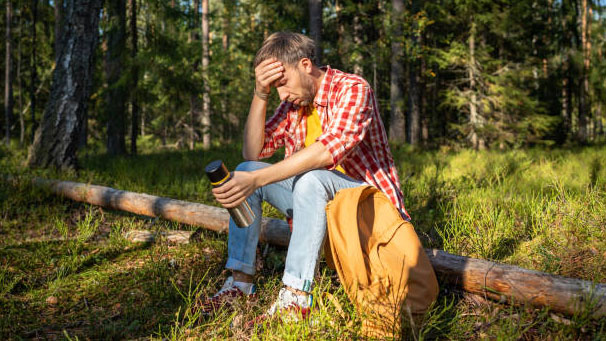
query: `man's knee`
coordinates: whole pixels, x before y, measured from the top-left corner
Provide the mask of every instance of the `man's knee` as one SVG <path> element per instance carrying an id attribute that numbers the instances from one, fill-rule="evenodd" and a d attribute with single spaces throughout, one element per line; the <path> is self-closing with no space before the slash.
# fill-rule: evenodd
<path id="1" fill-rule="evenodd" d="M 325 187 L 325 177 L 327 170 L 312 170 L 297 176 L 294 181 L 293 195 L 295 199 L 300 196 L 307 197 L 313 197 L 318 199 L 318 200 L 327 198 L 327 195 Z"/>

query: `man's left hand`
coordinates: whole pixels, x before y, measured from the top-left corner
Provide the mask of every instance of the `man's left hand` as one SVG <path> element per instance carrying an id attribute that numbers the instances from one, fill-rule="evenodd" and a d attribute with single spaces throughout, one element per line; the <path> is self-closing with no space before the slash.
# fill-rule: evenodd
<path id="1" fill-rule="evenodd" d="M 260 186 L 257 183 L 257 177 L 251 172 L 246 172 L 236 171 L 232 173 L 232 178 L 221 186 L 212 189 L 212 192 L 218 202 L 222 204 L 226 208 L 232 208 L 239 205 Z"/>

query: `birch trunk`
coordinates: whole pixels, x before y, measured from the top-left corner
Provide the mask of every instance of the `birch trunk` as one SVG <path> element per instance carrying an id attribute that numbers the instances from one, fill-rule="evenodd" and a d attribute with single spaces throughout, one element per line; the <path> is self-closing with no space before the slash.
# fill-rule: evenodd
<path id="1" fill-rule="evenodd" d="M 467 68 L 469 81 L 470 100 L 469 105 L 469 117 L 470 131 L 468 137 L 471 144 L 474 149 L 481 149 L 483 144 L 477 133 L 477 129 L 480 123 L 480 119 L 478 111 L 478 107 L 476 83 L 476 72 L 475 45 L 476 25 L 472 17 L 470 35 L 468 40 L 469 54 L 469 60 Z"/>
<path id="2" fill-rule="evenodd" d="M 28 157 L 28 165 L 32 167 L 39 167 L 74 168 L 77 164 L 76 154 L 78 147 L 78 138 L 84 115 L 87 109 L 93 73 L 93 57 L 98 38 L 98 31 L 99 15 L 103 0 L 66 0 L 64 23 L 65 28 L 61 44 L 61 51 L 53 76 L 50 99 L 45 109 L 40 128 L 36 132 L 35 140 Z"/>
<path id="3" fill-rule="evenodd" d="M 54 0 L 54 4 L 55 26 L 55 37 L 54 46 L 55 56 L 55 60 L 56 62 L 58 55 L 59 50 L 60 52 L 60 41 L 62 26 L 62 14 L 63 0 Z"/>

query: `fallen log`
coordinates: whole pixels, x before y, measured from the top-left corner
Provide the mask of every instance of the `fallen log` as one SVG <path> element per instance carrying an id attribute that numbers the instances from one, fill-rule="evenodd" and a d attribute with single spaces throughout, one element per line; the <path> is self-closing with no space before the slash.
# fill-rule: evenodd
<path id="1" fill-rule="evenodd" d="M 546 306 L 555 311 L 571 315 L 583 313 L 594 318 L 606 317 L 606 284 L 596 284 L 583 280 L 563 277 L 494 262 L 455 255 L 439 250 L 425 249 L 442 285 L 446 283 L 460 287 L 466 291 L 503 302 L 511 302 L 517 304 L 528 304 L 539 307 Z M 152 217 L 156 217 L 197 226 L 223 233 L 228 231 L 229 214 L 227 210 L 202 204 L 113 189 L 108 187 L 65 181 L 50 180 L 35 178 L 33 184 L 47 189 L 56 194 L 78 201 Z M 288 225 L 285 221 L 275 219 L 263 218 L 260 236 L 261 241 L 280 246 L 287 246 L 290 236 Z M 180 239 L 187 240 L 190 235 L 184 230 Z M 147 236 L 147 241 L 153 240 L 153 236 Z"/>
<path id="2" fill-rule="evenodd" d="M 172 221 L 198 226 L 221 233 L 226 233 L 228 229 L 229 215 L 226 209 L 191 202 L 120 190 L 102 186 L 66 181 L 51 180 L 39 178 L 34 178 L 33 182 L 35 186 L 46 188 L 53 193 L 76 201 L 89 203 L 111 209 L 120 210 L 151 217 L 157 217 Z M 263 217 L 262 222 L 260 240 L 274 245 L 287 246 L 290 238 L 290 231 L 285 221 Z"/>

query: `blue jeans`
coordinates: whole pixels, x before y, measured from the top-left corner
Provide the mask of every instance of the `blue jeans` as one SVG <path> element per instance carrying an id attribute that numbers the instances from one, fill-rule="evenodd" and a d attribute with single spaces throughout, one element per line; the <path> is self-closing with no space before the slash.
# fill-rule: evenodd
<path id="1" fill-rule="evenodd" d="M 287 216 L 293 219 L 292 235 L 290 239 L 283 278 L 284 284 L 295 289 L 309 292 L 312 288 L 313 282 L 326 232 L 326 217 L 325 206 L 340 189 L 362 186 L 364 182 L 353 179 L 337 171 L 319 169 L 310 171 L 257 189 L 247 200 L 256 216 L 255 221 L 248 227 L 239 229 L 230 218 L 229 228 L 227 269 L 239 271 L 254 276 L 256 249 L 259 237 L 262 209 L 261 202 L 266 201 Z M 252 171 L 270 166 L 268 163 L 250 161 L 241 164 L 235 169 L 239 171 Z"/>

